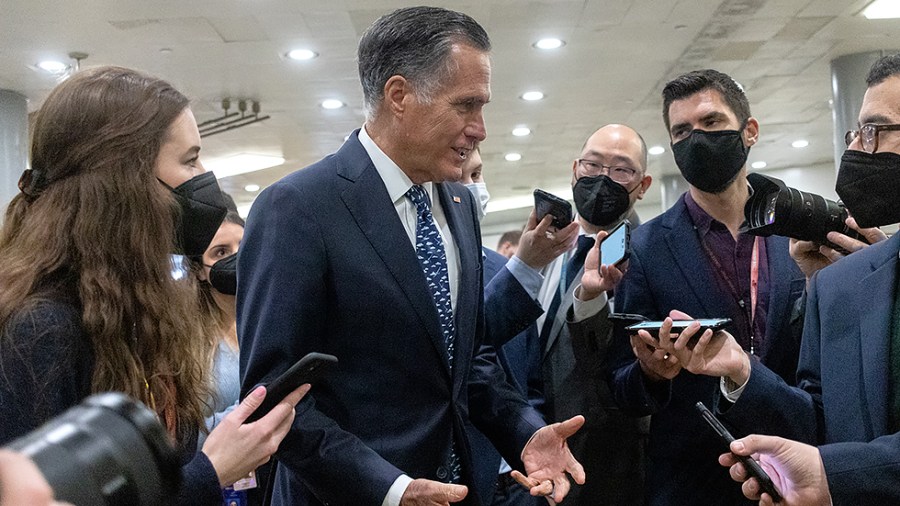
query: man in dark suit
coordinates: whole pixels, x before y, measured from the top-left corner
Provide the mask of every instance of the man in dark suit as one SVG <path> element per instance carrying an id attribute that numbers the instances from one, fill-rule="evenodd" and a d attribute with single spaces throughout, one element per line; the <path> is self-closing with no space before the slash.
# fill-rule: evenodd
<path id="1" fill-rule="evenodd" d="M 340 365 L 315 386 L 316 394 L 299 408 L 297 420 L 280 447 L 273 504 L 394 505 L 481 503 L 473 482 L 466 423 L 470 420 L 523 472 L 532 490 L 562 501 L 569 488 L 568 474 L 583 482 L 583 472 L 564 442 L 584 421 L 579 417 L 550 427 L 504 380 L 501 368 L 477 354 L 483 333 L 482 261 L 476 206 L 468 190 L 457 182 L 463 162 L 485 134 L 482 110 L 490 98 L 490 42 L 483 28 L 468 16 L 440 8 L 416 7 L 397 10 L 376 20 L 360 40 L 358 59 L 367 115 L 365 126 L 352 134 L 338 152 L 277 182 L 260 195 L 250 214 L 239 261 L 238 322 L 241 341 L 242 390 L 273 379 L 309 351 L 337 354 Z"/>
<path id="2" fill-rule="evenodd" d="M 574 486 L 566 504 L 591 506 L 604 505 L 639 505 L 643 503 L 645 452 L 649 420 L 623 413 L 614 402 L 606 377 L 610 365 L 609 352 L 612 330 L 610 299 L 626 265 L 599 265 L 599 254 L 603 238 L 633 212 L 634 203 L 643 197 L 653 180 L 647 173 L 647 152 L 645 143 L 638 133 L 628 126 L 612 124 L 600 128 L 587 139 L 578 158 L 572 164 L 573 193 L 581 229 L 578 248 L 574 248 L 547 269 L 541 298 L 547 313 L 537 322 L 540 330 L 540 356 L 545 416 L 550 420 L 564 420 L 576 413 L 583 413 L 586 419 L 584 428 L 569 440 L 571 449 L 592 479 L 583 486 Z"/>
<path id="3" fill-rule="evenodd" d="M 799 341 L 791 326 L 791 309 L 803 290 L 805 278 L 789 255 L 787 238 L 778 237 L 758 238 L 739 232 L 749 194 L 745 162 L 749 148 L 758 141 L 759 123 L 751 116 L 748 101 L 741 87 L 729 76 L 713 70 L 690 72 L 668 82 L 663 92 L 665 123 L 671 137 L 675 161 L 691 188 L 669 210 L 641 226 L 633 235 L 630 265 L 617 293 L 617 311 L 642 315 L 659 321 L 677 309 L 697 318 L 728 317 L 733 321 L 729 329 L 738 336 L 742 349 L 792 381 L 796 369 Z M 658 348 L 655 340 L 619 333 L 614 344 L 616 360 L 611 377 L 617 402 L 635 414 L 651 414 L 647 501 L 653 505 L 733 505 L 746 501 L 716 459 L 723 449 L 720 441 L 693 408 L 699 400 L 710 406 L 719 386 L 715 379 L 684 372 L 674 355 Z"/>
<path id="4" fill-rule="evenodd" d="M 737 349 L 734 337 L 724 331 L 701 339 L 693 349 L 678 350 L 679 359 L 696 372 L 723 377 L 718 411 L 741 431 L 777 435 L 817 445 L 833 504 L 895 504 L 900 502 L 900 317 L 898 293 L 900 234 L 856 252 L 815 273 L 809 283 L 797 387 L 792 386 L 762 364 L 747 360 Z M 859 129 L 847 133 L 848 148 L 842 158 L 836 184 L 837 192 L 860 227 L 876 227 L 900 223 L 900 208 L 897 204 L 900 182 L 900 55 L 883 57 L 874 64 L 867 79 L 868 86 L 859 115 Z M 829 240 L 840 238 L 830 233 Z"/>

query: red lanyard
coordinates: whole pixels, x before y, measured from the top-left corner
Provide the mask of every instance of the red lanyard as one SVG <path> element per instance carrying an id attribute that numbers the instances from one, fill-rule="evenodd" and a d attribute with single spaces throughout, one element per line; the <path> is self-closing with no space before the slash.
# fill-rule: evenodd
<path id="1" fill-rule="evenodd" d="M 751 256 L 750 281 L 751 300 L 750 303 L 750 313 L 748 322 L 750 341 L 750 353 L 755 354 L 753 325 L 758 297 L 759 259 L 759 249 L 762 238 L 758 236 L 755 238 Z M 746 316 L 746 308 L 740 292 L 726 272 L 718 259 L 703 237 L 700 237 L 700 241 L 709 258 L 719 273 L 721 278 L 725 281 L 739 306 L 744 310 Z"/>

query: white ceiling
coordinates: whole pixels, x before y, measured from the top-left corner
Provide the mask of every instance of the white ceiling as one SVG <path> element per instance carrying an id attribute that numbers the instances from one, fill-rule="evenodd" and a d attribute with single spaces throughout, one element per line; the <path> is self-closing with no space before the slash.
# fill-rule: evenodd
<path id="1" fill-rule="evenodd" d="M 804 168 L 833 162 L 830 61 L 844 54 L 900 47 L 900 20 L 868 20 L 858 14 L 869 0 L 488 0 L 455 2 L 443 0 L 433 4 L 469 13 L 485 27 L 493 40 L 493 98 L 485 113 L 489 135 L 482 147 L 486 179 L 494 200 L 528 196 L 535 186 L 560 192 L 569 186 L 571 165 L 586 137 L 604 123 L 621 122 L 637 128 L 651 145 L 665 145 L 667 153 L 651 158 L 651 175 L 676 173 L 662 121 L 660 91 L 665 81 L 685 71 L 711 67 L 730 74 L 745 86 L 753 113 L 761 123 L 761 142 L 751 151 L 750 160 L 766 160 L 769 169 Z M 251 182 L 263 187 L 337 149 L 345 136 L 364 121 L 355 61 L 356 43 L 363 30 L 381 14 L 420 2 L 405 0 L 147 0 L 2 0 L 0 7 L 0 87 L 26 95 L 34 111 L 57 81 L 33 65 L 47 59 L 70 61 L 66 55 L 74 50 L 90 54 L 81 66 L 115 64 L 138 68 L 168 79 L 191 98 L 198 122 L 221 115 L 221 98 L 259 100 L 267 121 L 204 139 L 203 156 L 208 158 L 244 152 L 284 155 L 285 165 L 220 181 L 240 205 L 255 197 L 243 187 Z M 299 46 L 314 50 L 321 56 L 305 63 L 286 59 L 284 53 Z M 544 36 L 560 37 L 567 45 L 555 51 L 538 51 L 531 44 Z M 337 98 L 350 105 L 339 110 L 325 110 L 318 105 L 325 98 Z M 545 92 L 546 99 L 527 103 L 518 97 L 531 88 Z M 524 139 L 512 136 L 512 128 L 526 124 L 533 133 Z M 523 154 L 520 162 L 506 162 L 503 156 L 511 150 Z M 791 148 L 791 142 L 802 137 L 811 143 L 806 149 Z M 652 191 L 644 203 L 659 202 L 659 195 Z"/>

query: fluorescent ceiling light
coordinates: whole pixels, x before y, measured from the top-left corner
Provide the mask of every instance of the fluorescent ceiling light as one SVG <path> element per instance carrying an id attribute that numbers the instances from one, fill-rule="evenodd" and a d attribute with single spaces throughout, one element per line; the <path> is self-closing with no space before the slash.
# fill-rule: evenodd
<path id="1" fill-rule="evenodd" d="M 522 156 L 521 154 L 513 152 L 505 154 L 505 159 L 508 161 L 513 162 L 521 160 Z"/>
<path id="2" fill-rule="evenodd" d="M 240 153 L 230 156 L 212 159 L 203 162 L 203 165 L 214 173 L 218 179 L 261 170 L 281 165 L 286 161 L 282 156 L 263 155 L 247 153 Z"/>
<path id="3" fill-rule="evenodd" d="M 763 169 L 767 167 L 767 163 L 764 161 L 756 161 L 751 164 L 752 169 Z"/>
<path id="4" fill-rule="evenodd" d="M 256 192 L 260 190 L 260 186 L 255 184 L 249 184 L 244 187 L 244 191 L 251 192 Z"/>
<path id="5" fill-rule="evenodd" d="M 550 50 L 559 48 L 566 44 L 565 42 L 557 38 L 545 38 L 539 40 L 532 45 L 536 48 L 546 50 Z"/>
<path id="6" fill-rule="evenodd" d="M 535 101 L 540 100 L 544 98 L 544 94 L 539 91 L 530 91 L 523 94 L 521 98 L 527 101 Z"/>
<path id="7" fill-rule="evenodd" d="M 809 144 L 808 140 L 799 139 L 801 140 L 796 140 L 792 142 L 792 146 L 795 148 L 804 148 L 808 146 Z"/>
<path id="8" fill-rule="evenodd" d="M 338 109 L 344 106 L 344 103 L 339 100 L 333 99 L 327 99 L 321 102 L 321 106 L 326 109 Z"/>
<path id="9" fill-rule="evenodd" d="M 68 67 L 66 64 L 58 61 L 42 61 L 37 64 L 37 67 L 47 72 L 57 74 L 65 71 Z"/>
<path id="10" fill-rule="evenodd" d="M 309 49 L 294 49 L 287 53 L 287 57 L 294 60 L 310 60 L 316 58 L 319 54 Z"/>
<path id="11" fill-rule="evenodd" d="M 868 19 L 885 19 L 900 18 L 900 3 L 896 0 L 875 0 L 866 7 L 863 11 L 863 15 Z"/>
<path id="12" fill-rule="evenodd" d="M 525 127 L 517 127 L 512 130 L 512 133 L 514 136 L 521 137 L 529 135 L 531 132 L 530 128 Z"/>
<path id="13" fill-rule="evenodd" d="M 657 145 L 652 147 L 648 149 L 648 153 L 651 155 L 659 155 L 664 153 L 665 152 L 665 148 Z"/>

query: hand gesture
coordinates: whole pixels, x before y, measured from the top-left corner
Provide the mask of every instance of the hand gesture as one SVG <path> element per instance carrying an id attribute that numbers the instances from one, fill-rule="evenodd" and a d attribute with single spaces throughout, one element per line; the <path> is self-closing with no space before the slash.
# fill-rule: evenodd
<path id="1" fill-rule="evenodd" d="M 519 242 L 519 246 L 516 255 L 525 263 L 535 269 L 541 269 L 562 253 L 572 248 L 577 237 L 579 228 L 577 222 L 573 222 L 561 230 L 552 227 L 552 215 L 547 215 L 538 223 L 534 209 L 532 210 L 525 228 Z"/>
<path id="2" fill-rule="evenodd" d="M 216 472 L 222 487 L 227 486 L 244 477 L 270 459 L 289 430 L 293 422 L 295 414 L 294 407 L 310 389 L 310 385 L 305 384 L 289 394 L 266 415 L 253 423 L 244 424 L 245 419 L 260 406 L 266 395 L 265 387 L 257 387 L 210 433 L 201 450 L 208 457 Z"/>
<path id="3" fill-rule="evenodd" d="M 775 506 L 770 495 L 762 492 L 758 482 L 755 478 L 751 478 L 735 455 L 751 456 L 757 460 L 772 480 L 777 490 L 784 497 L 779 506 L 815 506 L 832 503 L 823 462 L 817 448 L 798 442 L 772 436 L 752 435 L 731 443 L 730 452 L 719 456 L 719 464 L 730 468 L 730 475 L 735 481 L 742 482 L 742 491 L 747 498 L 760 501 L 760 506 Z"/>
<path id="4" fill-rule="evenodd" d="M 729 377 L 738 385 L 744 384 L 749 374 L 750 365 L 748 356 L 730 333 L 723 331 L 714 332 L 710 329 L 706 330 L 696 343 L 691 343 L 691 339 L 700 328 L 699 322 L 693 322 L 678 335 L 676 339 L 671 339 L 672 319 L 691 320 L 690 316 L 674 309 L 665 320 L 659 331 L 659 346 L 668 353 L 676 356 L 683 367 L 692 373 L 720 377 Z"/>
<path id="5" fill-rule="evenodd" d="M 414 479 L 408 486 L 401 497 L 400 506 L 448 506 L 452 503 L 457 503 L 461 501 L 466 497 L 468 490 L 466 486 L 455 484 L 449 484 L 431 480 L 423 479 Z"/>
<path id="6" fill-rule="evenodd" d="M 627 267 L 627 262 L 620 266 L 599 264 L 601 242 L 609 235 L 604 231 L 599 231 L 594 245 L 588 253 L 585 259 L 580 291 L 577 295 L 580 300 L 585 301 L 592 300 L 603 292 L 615 289 L 621 280 Z"/>
<path id="7" fill-rule="evenodd" d="M 567 445 L 567 439 L 578 431 L 586 421 L 583 416 L 579 415 L 565 421 L 542 427 L 531 438 L 522 451 L 522 458 L 527 476 L 515 470 L 510 474 L 516 481 L 530 490 L 531 496 L 544 496 L 556 503 L 561 502 L 569 492 L 570 484 L 567 474 L 572 476 L 576 483 L 581 484 L 585 482 L 584 469 L 573 456 Z"/>

